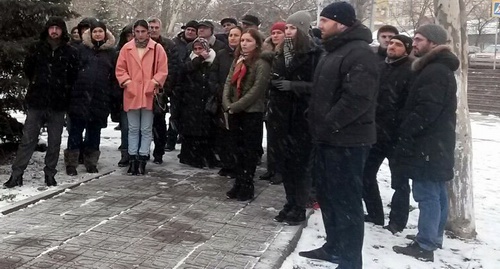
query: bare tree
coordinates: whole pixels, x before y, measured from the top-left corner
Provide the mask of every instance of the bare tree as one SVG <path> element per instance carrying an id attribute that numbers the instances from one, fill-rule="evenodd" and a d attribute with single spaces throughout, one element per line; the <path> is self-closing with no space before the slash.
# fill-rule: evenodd
<path id="1" fill-rule="evenodd" d="M 466 3 L 467 11 L 467 18 L 471 21 L 470 25 L 474 31 L 477 35 L 475 39 L 475 45 L 478 46 L 479 41 L 487 25 L 496 19 L 491 17 L 491 1 L 487 0 L 470 0 Z"/>
<path id="2" fill-rule="evenodd" d="M 466 9 L 464 0 L 459 0 L 459 5 L 456 5 L 456 0 L 434 0 L 437 22 L 445 28 L 450 35 L 452 47 L 455 54 L 460 58 L 461 66 L 455 73 L 458 88 L 457 95 L 458 99 L 457 118 L 457 137 L 455 153 L 455 177 L 448 186 L 449 194 L 449 205 L 450 212 L 446 229 L 450 231 L 457 236 L 464 238 L 472 238 L 476 236 L 475 225 L 473 196 L 472 171 L 472 150 L 471 131 L 469 113 L 467 101 L 467 74 L 468 68 L 467 53 L 468 41 L 466 27 Z"/>
<path id="3" fill-rule="evenodd" d="M 397 24 L 400 28 L 407 31 L 410 30 L 415 30 L 420 25 L 428 23 L 433 22 L 433 18 L 434 10 L 433 0 L 398 0 L 389 5 L 389 13 L 391 17 Z"/>

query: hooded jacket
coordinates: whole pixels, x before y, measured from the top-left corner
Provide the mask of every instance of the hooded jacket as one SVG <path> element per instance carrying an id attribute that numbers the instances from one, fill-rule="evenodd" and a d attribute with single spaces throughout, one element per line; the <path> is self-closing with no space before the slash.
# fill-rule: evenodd
<path id="1" fill-rule="evenodd" d="M 111 98 L 116 84 L 115 71 L 115 65 L 116 53 L 114 49 L 115 39 L 109 29 L 106 33 L 106 40 L 104 44 L 97 48 L 92 41 L 90 31 L 88 30 L 82 34 L 82 46 L 79 47 L 79 54 L 80 62 L 78 78 L 72 90 L 71 95 L 69 114 L 72 119 L 77 119 L 86 121 L 103 128 L 107 126 L 107 118 L 110 111 Z"/>
<path id="2" fill-rule="evenodd" d="M 77 78 L 78 70 L 78 51 L 73 47 L 68 44 L 70 37 L 67 31 L 66 25 L 63 19 L 58 17 L 51 17 L 46 24 L 40 35 L 40 39 L 29 47 L 23 66 L 25 74 L 29 81 L 29 85 L 25 101 L 28 108 L 43 109 L 51 109 L 57 111 L 66 111 L 68 107 L 70 91 Z M 63 29 L 59 46 L 53 49 L 48 41 L 48 28 L 55 25 Z"/>
<path id="3" fill-rule="evenodd" d="M 369 45 L 372 39 L 371 33 L 368 28 L 357 21 L 354 25 L 338 35 L 333 36 L 324 41 L 324 48 L 326 52 L 319 62 L 316 68 L 308 113 L 309 128 L 314 143 L 345 147 L 364 146 L 376 143 L 375 115 L 376 99 L 378 87 L 378 62 Z"/>
<path id="4" fill-rule="evenodd" d="M 399 137 L 394 153 L 398 170 L 406 176 L 414 180 L 421 180 L 442 181 L 451 180 L 454 176 L 453 170 L 454 164 L 455 135 L 457 100 L 456 94 L 457 88 L 456 79 L 454 73 L 459 67 L 459 60 L 451 51 L 450 47 L 443 45 L 436 47 L 426 54 L 413 62 L 412 69 L 416 74 L 415 80 L 410 89 L 407 101 L 402 111 L 402 122 L 398 130 Z"/>

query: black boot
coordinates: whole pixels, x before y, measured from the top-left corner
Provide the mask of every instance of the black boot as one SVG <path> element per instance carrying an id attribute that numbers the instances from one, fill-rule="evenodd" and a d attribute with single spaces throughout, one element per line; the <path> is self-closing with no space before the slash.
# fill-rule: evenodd
<path id="1" fill-rule="evenodd" d="M 429 251 L 422 248 L 419 245 L 416 241 L 415 241 L 404 247 L 398 246 L 394 246 L 393 248 L 394 252 L 408 256 L 410 256 L 423 261 L 429 262 L 433 262 L 434 260 L 434 255 L 433 251 Z"/>
<path id="2" fill-rule="evenodd" d="M 118 166 L 121 167 L 125 167 L 129 165 L 129 158 L 128 149 L 121 149 L 121 158 L 118 163 Z"/>
<path id="3" fill-rule="evenodd" d="M 304 222 L 306 219 L 306 211 L 304 208 L 294 207 L 289 211 L 285 217 L 284 222 L 291 226 L 295 226 L 300 224 Z"/>
<path id="4" fill-rule="evenodd" d="M 149 156 L 139 156 L 138 159 L 138 174 L 145 175 L 146 173 L 146 164 L 148 159 L 149 161 Z"/>
<path id="5" fill-rule="evenodd" d="M 269 170 L 258 178 L 260 179 L 258 180 L 270 180 L 275 174 L 275 172 L 273 171 L 269 171 Z"/>
<path id="6" fill-rule="evenodd" d="M 278 185 L 282 183 L 283 181 L 282 175 L 279 173 L 277 173 L 269 179 L 270 183 L 273 185 Z"/>
<path id="7" fill-rule="evenodd" d="M 80 152 L 81 151 L 77 149 L 75 150 L 66 149 L 65 151 L 64 149 L 64 160 L 66 168 L 66 174 L 70 176 L 75 176 L 78 174 L 76 168 L 78 166 L 79 162 L 78 157 L 79 159 Z"/>
<path id="8" fill-rule="evenodd" d="M 23 184 L 23 176 L 22 175 L 15 177 L 11 176 L 8 181 L 3 184 L 4 188 L 12 188 L 18 186 L 22 186 Z"/>
<path id="9" fill-rule="evenodd" d="M 237 195 L 237 200 L 240 201 L 245 201 L 253 199 L 254 195 L 254 189 L 253 176 L 245 175 L 244 178 Z"/>
<path id="10" fill-rule="evenodd" d="M 237 181 L 235 181 L 232 188 L 227 192 L 226 193 L 226 197 L 229 199 L 236 199 L 239 192 L 239 190 L 241 186 L 239 182 Z"/>
<path id="11" fill-rule="evenodd" d="M 137 159 L 137 155 L 130 155 L 129 163 L 129 167 L 127 171 L 127 174 L 134 175 L 138 175 L 138 166 L 139 164 Z"/>
<path id="12" fill-rule="evenodd" d="M 57 182 L 55 180 L 54 176 L 51 176 L 45 175 L 45 182 L 47 186 L 57 186 Z"/>
<path id="13" fill-rule="evenodd" d="M 279 212 L 277 216 L 274 217 L 274 220 L 278 222 L 283 222 L 285 219 L 288 213 L 291 211 L 292 207 L 292 206 L 287 203 L 287 204 L 284 205 L 283 209 Z"/>
<path id="14" fill-rule="evenodd" d="M 98 173 L 97 165 L 100 154 L 100 151 L 98 150 L 85 150 L 84 160 L 84 164 L 88 173 Z"/>

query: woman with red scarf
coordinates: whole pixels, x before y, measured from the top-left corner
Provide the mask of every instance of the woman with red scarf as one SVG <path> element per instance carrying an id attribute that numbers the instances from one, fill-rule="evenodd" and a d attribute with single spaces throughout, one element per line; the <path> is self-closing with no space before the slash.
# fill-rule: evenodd
<path id="1" fill-rule="evenodd" d="M 236 180 L 231 190 L 226 193 L 228 198 L 244 201 L 254 198 L 254 190 L 253 179 L 259 159 L 259 152 L 261 145 L 261 140 L 263 133 L 263 116 L 265 109 L 265 92 L 269 84 L 271 67 L 269 61 L 261 58 L 262 44 L 263 42 L 258 31 L 253 29 L 248 29 L 243 34 L 239 45 L 235 53 L 235 58 L 224 87 L 223 96 L 223 107 L 226 112 L 227 117 L 227 122 L 226 127 L 230 130 L 235 146 L 236 165 L 235 169 L 236 175 Z"/>

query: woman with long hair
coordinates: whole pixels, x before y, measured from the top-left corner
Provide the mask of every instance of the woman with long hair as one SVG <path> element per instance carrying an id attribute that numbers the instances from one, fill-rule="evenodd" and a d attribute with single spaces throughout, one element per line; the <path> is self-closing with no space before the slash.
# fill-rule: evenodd
<path id="1" fill-rule="evenodd" d="M 305 209 L 309 196 L 311 180 L 309 160 L 312 148 L 311 139 L 308 129 L 308 125 L 305 113 L 308 107 L 308 102 L 312 85 L 314 71 L 322 52 L 309 35 L 309 26 L 312 19 L 307 11 L 300 11 L 290 15 L 286 22 L 285 39 L 274 59 L 272 70 L 273 77 L 270 90 L 268 124 L 268 135 L 270 139 L 277 142 L 275 147 L 276 161 L 276 172 L 282 175 L 286 198 L 286 202 L 283 208 L 274 219 L 279 222 L 285 222 L 291 225 L 297 225 L 305 220 Z"/>
<path id="2" fill-rule="evenodd" d="M 243 31 L 241 27 L 235 25 L 228 33 L 228 47 L 217 52 L 217 55 L 212 65 L 210 76 L 210 86 L 214 100 L 218 106 L 213 117 L 216 126 L 215 129 L 215 152 L 218 156 L 222 167 L 218 173 L 221 176 L 235 177 L 235 170 L 234 172 L 235 160 L 233 150 L 229 141 L 231 138 L 229 131 L 225 128 L 224 112 L 221 105 L 222 103 L 222 97 L 225 83 L 232 64 L 234 60 L 234 55 L 235 51 L 239 45 Z"/>
<path id="3" fill-rule="evenodd" d="M 111 32 L 106 29 L 106 25 L 102 22 L 96 21 L 91 24 L 90 28 L 82 34 L 82 45 L 77 47 L 79 51 L 80 62 L 78 77 L 71 92 L 70 104 L 68 114 L 71 123 L 68 128 L 68 143 L 67 148 L 64 152 L 64 157 L 66 168 L 66 173 L 72 176 L 77 175 L 77 169 L 81 142 L 83 138 L 83 131 L 86 130 L 85 138 L 83 142 L 84 146 L 84 164 L 88 173 L 98 173 L 97 164 L 100 154 L 99 146 L 100 146 L 101 129 L 107 127 L 107 118 L 110 112 L 111 97 L 115 83 L 115 54 L 114 47 L 115 39 Z"/>
<path id="4" fill-rule="evenodd" d="M 236 177 L 234 184 L 231 190 L 226 193 L 227 197 L 233 199 L 235 198 L 241 201 L 245 201 L 253 198 L 254 194 L 254 188 L 253 179 L 260 156 L 261 143 L 263 132 L 263 114 L 265 110 L 265 92 L 269 84 L 271 66 L 269 62 L 261 58 L 262 45 L 263 43 L 260 33 L 254 29 L 248 29 L 243 34 L 239 45 L 235 53 L 235 58 L 224 87 L 223 96 L 223 108 L 227 116 L 227 125 L 235 143 L 235 149 L 236 163 L 235 167 Z"/>
<path id="5" fill-rule="evenodd" d="M 153 103 L 154 95 L 162 89 L 168 74 L 167 59 L 166 53 L 162 46 L 150 38 L 148 23 L 144 20 L 137 20 L 133 26 L 134 39 L 124 45 L 119 54 L 116 67 L 116 77 L 120 86 L 124 89 L 124 109 L 127 113 L 128 125 L 129 129 L 128 136 L 128 152 L 130 156 L 130 163 L 128 173 L 134 175 L 145 174 L 146 162 L 150 153 L 150 148 L 152 140 L 153 111 Z"/>

